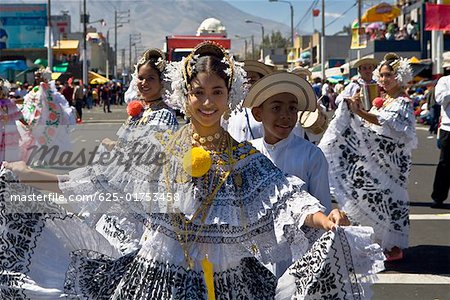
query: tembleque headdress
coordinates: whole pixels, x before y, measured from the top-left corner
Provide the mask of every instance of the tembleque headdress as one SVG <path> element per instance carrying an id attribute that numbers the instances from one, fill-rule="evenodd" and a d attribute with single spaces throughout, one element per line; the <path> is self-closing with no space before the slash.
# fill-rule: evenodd
<path id="1" fill-rule="evenodd" d="M 168 94 L 167 104 L 172 107 L 179 109 L 183 112 L 186 112 L 186 108 L 188 89 L 188 78 L 193 74 L 197 60 L 201 57 L 206 56 L 214 56 L 221 59 L 228 67 L 225 71 L 230 80 L 226 83 L 229 90 L 229 95 L 228 104 L 230 111 L 234 111 L 243 100 L 248 92 L 248 87 L 246 83 L 246 74 L 241 63 L 236 62 L 231 54 L 218 44 L 210 41 L 199 44 L 188 56 L 183 58 L 180 62 L 173 62 L 168 65 L 166 71 L 166 80 L 171 82 L 171 92 L 167 92 Z"/>
<path id="2" fill-rule="evenodd" d="M 389 65 L 391 66 L 396 75 L 396 79 L 400 86 L 406 86 L 412 79 L 412 70 L 409 63 L 407 59 L 399 57 L 396 53 L 387 53 L 384 57 L 384 59 L 379 65 L 373 73 L 374 78 L 378 83 L 380 80 L 380 72 L 381 66 L 385 65 L 386 63 L 390 61 Z"/>

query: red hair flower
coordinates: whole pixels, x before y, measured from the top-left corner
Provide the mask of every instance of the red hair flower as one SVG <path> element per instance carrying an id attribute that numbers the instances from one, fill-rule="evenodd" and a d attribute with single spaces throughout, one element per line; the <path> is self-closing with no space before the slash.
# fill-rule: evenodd
<path id="1" fill-rule="evenodd" d="M 376 97 L 372 102 L 372 105 L 376 107 L 377 109 L 381 108 L 384 102 L 384 99 L 380 97 Z"/>
<path id="2" fill-rule="evenodd" d="M 129 102 L 127 106 L 127 112 L 131 117 L 135 117 L 140 115 L 144 108 L 143 103 L 142 105 L 141 101 L 135 100 L 130 102 Z"/>

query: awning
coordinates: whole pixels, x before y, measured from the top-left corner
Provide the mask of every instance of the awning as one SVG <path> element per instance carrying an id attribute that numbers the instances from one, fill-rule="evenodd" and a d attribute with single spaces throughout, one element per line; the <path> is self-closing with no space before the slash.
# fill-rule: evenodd
<path id="1" fill-rule="evenodd" d="M 69 55 L 78 53 L 79 41 L 77 40 L 60 40 L 56 41 L 56 44 L 52 49 L 55 54 L 64 54 Z"/>
<path id="2" fill-rule="evenodd" d="M 46 67 L 48 66 L 48 61 L 47 59 L 43 59 L 39 58 L 35 60 L 34 63 L 36 65 L 40 65 Z"/>
<path id="3" fill-rule="evenodd" d="M 67 71 L 69 64 L 68 62 L 63 62 L 65 63 L 62 63 L 58 65 L 53 66 L 53 72 L 56 72 L 63 73 Z"/>
<path id="4" fill-rule="evenodd" d="M 99 33 L 95 32 L 89 32 L 91 33 L 87 33 L 86 37 L 86 41 L 90 41 L 96 43 L 100 42 L 103 38 Z"/>
<path id="5" fill-rule="evenodd" d="M 91 71 L 89 71 L 88 74 L 88 80 L 90 84 L 102 84 L 106 83 L 110 81 L 109 79 L 95 72 Z"/>
<path id="6" fill-rule="evenodd" d="M 25 61 L 23 60 L 10 60 L 8 61 L 1 61 L 0 64 L 0 72 L 6 72 L 4 71 L 9 70 L 22 71 L 28 69 L 28 66 L 27 66 Z"/>
<path id="7" fill-rule="evenodd" d="M 51 75 L 52 80 L 56 80 L 60 77 L 62 73 L 58 72 L 53 72 Z"/>

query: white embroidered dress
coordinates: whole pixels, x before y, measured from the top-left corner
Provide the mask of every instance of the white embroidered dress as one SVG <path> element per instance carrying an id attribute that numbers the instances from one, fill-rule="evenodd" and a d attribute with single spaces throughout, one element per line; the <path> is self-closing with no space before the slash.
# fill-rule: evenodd
<path id="1" fill-rule="evenodd" d="M 330 185 L 340 205 L 353 221 L 365 226 L 370 226 L 374 228 L 377 240 L 383 248 L 390 249 L 395 246 L 402 248 L 408 247 L 409 222 L 409 199 L 407 191 L 408 178 L 411 167 L 411 152 L 417 145 L 417 139 L 415 131 L 415 121 L 411 101 L 405 97 L 400 97 L 396 99 L 387 100 L 384 106 L 379 109 L 373 108 L 370 112 L 376 114 L 381 126 L 376 125 L 363 121 L 349 111 L 346 102 L 340 104 L 332 120 L 319 145 L 326 157 L 330 167 Z"/>
<path id="2" fill-rule="evenodd" d="M 32 299 L 62 296 L 85 299 L 208 299 L 201 262 L 207 256 L 214 267 L 214 291 L 217 299 L 314 299 L 336 295 L 346 299 L 370 299 L 370 293 L 367 289 L 375 273 L 381 270 L 383 256 L 379 247 L 371 242 L 371 230 L 348 228 L 326 233 L 308 253 L 304 253 L 308 244 L 300 229 L 307 215 L 322 209 L 317 200 L 303 190 L 303 181 L 293 177 L 287 177 L 263 155 L 258 153 L 248 142 L 233 146 L 231 155 L 235 164 L 230 165 L 222 162 L 231 161 L 228 152 L 211 152 L 213 165 L 205 176 L 185 181 L 176 174 L 156 164 L 135 163 L 128 170 L 126 164 L 98 164 L 70 172 L 68 176 L 60 176 L 60 187 L 67 199 L 76 196 L 91 197 L 89 201 L 74 203 L 74 209 L 83 214 L 83 220 L 67 213 L 52 202 L 43 202 L 39 208 L 41 213 L 24 214 L 30 207 L 25 202 L 13 203 L 7 200 L 12 191 L 37 192 L 14 182 L 11 172 L 1 172 L 0 217 L 2 246 L 5 250 L 1 257 L 2 299 Z M 140 248 L 125 255 L 120 254 L 95 230 L 89 228 L 100 214 L 113 212 L 128 216 L 130 211 L 145 217 L 145 231 L 140 240 Z M 261 263 L 278 262 L 287 255 L 291 255 L 296 262 L 282 281 L 278 281 Z M 182 192 L 177 201 L 171 201 L 174 210 L 168 210 L 170 206 L 167 201 L 146 201 L 151 199 L 137 199 L 140 193 L 158 192 L 163 191 Z M 230 170 L 213 199 L 208 199 L 208 191 L 217 186 L 217 173 Z M 141 160 L 148 162 L 157 155 L 157 149 L 143 146 Z M 199 208 L 207 203 L 206 215 L 193 217 Z M 116 201 L 105 201 L 106 193 L 116 193 Z M 172 176 L 173 181 L 165 182 L 159 178 L 160 174 Z M 186 251 L 194 263 L 188 264 Z"/>

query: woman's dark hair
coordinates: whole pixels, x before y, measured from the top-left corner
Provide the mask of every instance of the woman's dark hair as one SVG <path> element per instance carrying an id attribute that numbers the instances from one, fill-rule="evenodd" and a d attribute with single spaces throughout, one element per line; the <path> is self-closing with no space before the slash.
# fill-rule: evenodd
<path id="1" fill-rule="evenodd" d="M 224 80 L 226 85 L 229 91 L 229 86 L 230 76 L 225 71 L 230 67 L 225 63 L 223 61 L 223 57 L 220 58 L 214 55 L 206 55 L 198 58 L 195 63 L 192 67 L 192 72 L 187 78 L 188 86 L 196 76 L 200 73 L 205 72 L 203 73 L 215 74 Z"/>
<path id="2" fill-rule="evenodd" d="M 139 72 L 140 68 L 145 65 L 149 66 L 156 71 L 161 82 L 163 79 L 162 73 L 165 67 L 165 57 L 163 53 L 157 49 L 150 49 L 146 51 L 138 62 L 136 68 L 136 72 Z M 164 64 L 163 65 L 162 69 L 160 64 Z M 160 61 L 163 60 L 163 62 Z"/>
<path id="3" fill-rule="evenodd" d="M 380 65 L 379 70 L 384 66 L 388 67 L 390 71 L 397 72 L 396 63 L 399 61 L 400 57 L 395 53 L 387 53 L 384 57 L 384 62 Z"/>

